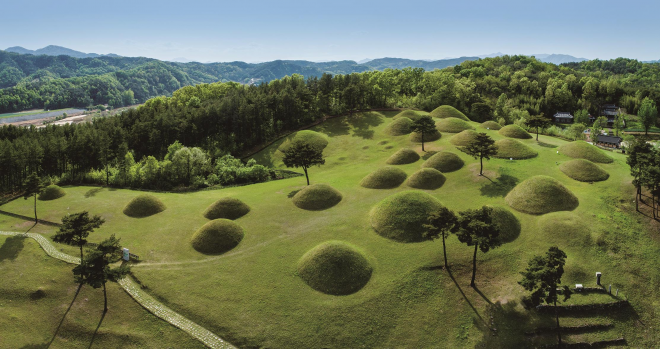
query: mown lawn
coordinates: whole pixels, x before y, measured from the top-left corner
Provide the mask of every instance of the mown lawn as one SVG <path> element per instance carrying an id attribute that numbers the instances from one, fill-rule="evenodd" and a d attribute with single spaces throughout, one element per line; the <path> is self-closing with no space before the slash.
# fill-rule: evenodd
<path id="1" fill-rule="evenodd" d="M 72 265 L 48 257 L 35 241 L 29 238 L 0 236 L 0 274 L 2 278 L 0 285 L 0 348 L 108 348 L 112 347 L 135 348 L 204 348 L 202 344 L 190 336 L 149 313 L 138 304 L 116 284 L 108 284 L 109 310 L 103 317 L 103 290 L 84 286 L 77 294 L 78 286 L 73 283 Z"/>
<path id="2" fill-rule="evenodd" d="M 447 181 L 440 189 L 426 191 L 454 210 L 476 208 L 486 204 L 509 208 L 521 222 L 522 232 L 517 239 L 486 254 L 478 254 L 477 289 L 469 288 L 472 250 L 451 237 L 447 245 L 452 274 L 438 268 L 442 259 L 441 242 L 397 243 L 378 236 L 370 226 L 369 211 L 380 201 L 393 194 L 410 189 L 404 184 L 395 189 L 369 189 L 358 186 L 362 178 L 385 164 L 388 157 L 403 147 L 413 147 L 422 155 L 420 144 L 410 142 L 408 136 L 387 136 L 382 132 L 394 114 L 373 112 L 330 120 L 312 129 L 328 136 L 325 166 L 310 169 L 311 183 L 327 183 L 342 193 L 343 201 L 324 211 L 304 211 L 291 203 L 291 194 L 305 185 L 304 177 L 225 189 L 183 194 L 154 193 L 168 208 L 163 212 L 147 218 L 129 218 L 122 213 L 123 206 L 140 192 L 89 187 L 65 187 L 67 196 L 50 202 L 39 202 L 40 218 L 56 221 L 67 213 L 85 209 L 103 216 L 108 222 L 89 239 L 97 242 L 114 232 L 131 251 L 141 256 L 143 262 L 134 267 L 134 273 L 156 298 L 240 347 L 313 348 L 405 347 L 410 348 L 455 347 L 525 347 L 534 342 L 523 334 L 553 320 L 522 308 L 523 290 L 517 283 L 529 259 L 556 244 L 568 254 L 564 284 L 594 285 L 596 271 L 603 272 L 603 283 L 620 289 L 632 303 L 632 310 L 622 315 L 604 314 L 615 323 L 615 330 L 591 333 L 588 340 L 611 339 L 622 333 L 632 347 L 652 347 L 660 343 L 655 326 L 658 322 L 660 278 L 657 232 L 649 230 L 646 217 L 634 213 L 633 190 L 624 155 L 609 153 L 615 162 L 599 165 L 611 175 L 608 180 L 591 184 L 573 180 L 561 172 L 558 165 L 573 159 L 557 153 L 557 147 L 566 141 L 546 136 L 520 141 L 539 153 L 538 157 L 522 160 L 493 159 L 484 163 L 486 178 L 478 176 L 479 162 L 459 151 L 449 141 L 451 134 L 444 133 L 440 140 L 426 144 L 426 151 L 452 150 L 467 163 L 461 170 L 445 174 Z M 327 240 L 344 240 L 364 251 L 373 267 L 372 277 L 363 289 L 349 296 L 331 296 L 312 290 L 296 274 L 297 261 L 305 252 Z M 514 211 L 505 204 L 504 197 L 515 185 L 536 174 L 556 178 L 580 199 L 576 210 L 555 217 L 581 223 L 580 229 L 556 231 L 547 219 Z M 189 243 L 193 233 L 208 221 L 202 214 L 211 203 L 224 196 L 234 196 L 252 207 L 251 212 L 235 221 L 245 229 L 245 237 L 235 249 L 218 256 L 206 256 L 194 250 Z M 253 157 L 261 164 L 282 168 L 281 153 L 275 151 L 283 139 Z M 32 225 L 0 214 L 0 230 L 26 230 Z M 0 209 L 29 216 L 31 212 L 30 202 L 19 199 L 7 204 Z M 400 166 L 409 176 L 421 167 L 423 160 Z M 504 138 L 496 131 L 484 129 L 473 123 L 478 132 L 486 132 L 496 140 Z M 55 229 L 38 226 L 34 230 L 51 236 Z M 578 320 L 588 324 L 590 316 Z"/>

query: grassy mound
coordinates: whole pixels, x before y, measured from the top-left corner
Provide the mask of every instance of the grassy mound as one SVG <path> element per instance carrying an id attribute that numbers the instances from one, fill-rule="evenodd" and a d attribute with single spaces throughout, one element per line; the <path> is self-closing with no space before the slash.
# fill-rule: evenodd
<path id="1" fill-rule="evenodd" d="M 123 210 L 123 213 L 128 216 L 137 218 L 150 216 L 163 211 L 166 209 L 165 205 L 157 198 L 150 194 L 141 194 L 134 198 L 127 204 Z"/>
<path id="2" fill-rule="evenodd" d="M 232 221 L 227 219 L 216 219 L 207 223 L 198 230 L 192 237 L 191 242 L 194 249 L 205 254 L 220 254 L 229 251 L 238 245 L 244 236 L 244 231 L 239 225 Z"/>
<path id="3" fill-rule="evenodd" d="M 538 153 L 526 145 L 516 140 L 508 139 L 502 139 L 495 142 L 495 144 L 497 147 L 497 155 L 494 157 L 509 159 L 509 158 L 518 159 L 526 159 L 536 157 Z"/>
<path id="4" fill-rule="evenodd" d="M 446 173 L 455 171 L 463 167 L 464 163 L 462 159 L 455 154 L 451 152 L 444 151 L 435 154 L 422 164 L 422 168 L 433 168 L 441 172 Z"/>
<path id="5" fill-rule="evenodd" d="M 311 146 L 323 149 L 328 145 L 328 141 L 325 136 L 317 132 L 309 130 L 297 131 L 294 136 L 281 144 L 277 149 L 283 152 L 290 147 L 293 142 L 300 141 L 311 145 Z"/>
<path id="6" fill-rule="evenodd" d="M 296 193 L 292 199 L 294 204 L 301 209 L 310 210 L 323 210 L 334 206 L 342 200 L 342 194 L 332 187 L 326 184 L 314 184 L 304 188 Z"/>
<path id="7" fill-rule="evenodd" d="M 424 136 L 424 141 L 427 142 L 435 141 L 441 138 L 441 133 L 436 130 L 434 132 L 430 133 L 425 133 Z M 410 134 L 410 140 L 413 142 L 420 142 L 422 141 L 422 137 L 421 133 L 414 132 Z"/>
<path id="8" fill-rule="evenodd" d="M 470 119 L 461 112 L 455 108 L 446 104 L 435 109 L 428 114 L 433 117 L 445 119 L 446 118 L 456 118 L 468 121 Z"/>
<path id="9" fill-rule="evenodd" d="M 250 207 L 241 201 L 234 198 L 226 197 L 217 201 L 211 205 L 207 208 L 203 215 L 208 219 L 214 220 L 222 218 L 227 219 L 233 220 L 242 217 L 250 211 Z"/>
<path id="10" fill-rule="evenodd" d="M 511 190 L 505 199 L 508 205 L 521 212 L 532 214 L 542 214 L 557 211 L 570 211 L 576 208 L 579 204 L 577 197 L 556 179 L 546 176 L 534 176 L 524 181 Z"/>
<path id="11" fill-rule="evenodd" d="M 401 149 L 388 158 L 387 164 L 394 165 L 399 165 L 413 163 L 419 160 L 420 156 L 414 150 L 405 148 Z"/>
<path id="12" fill-rule="evenodd" d="M 451 137 L 450 141 L 453 145 L 458 146 L 466 146 L 474 140 L 478 134 L 476 131 L 472 130 L 465 130 Z"/>
<path id="13" fill-rule="evenodd" d="M 546 236 L 552 237 L 553 241 L 561 242 L 562 245 L 572 245 L 576 243 L 579 245 L 589 245 L 592 241 L 591 230 L 584 218 L 570 212 L 556 212 L 545 215 L 538 220 L 538 232 Z"/>
<path id="14" fill-rule="evenodd" d="M 405 181 L 407 174 L 403 170 L 390 166 L 387 166 L 380 168 L 366 176 L 360 183 L 362 187 L 374 189 L 388 189 L 395 188 Z"/>
<path id="15" fill-rule="evenodd" d="M 457 118 L 447 118 L 439 121 L 436 124 L 437 129 L 442 132 L 457 133 L 466 130 L 475 129 L 465 121 Z"/>
<path id="16" fill-rule="evenodd" d="M 609 179 L 609 173 L 607 172 L 597 165 L 590 161 L 585 159 L 575 159 L 561 164 L 559 167 L 562 172 L 573 179 L 584 182 L 590 182 L 603 181 Z"/>
<path id="17" fill-rule="evenodd" d="M 426 230 L 423 225 L 427 223 L 428 215 L 442 207 L 442 204 L 434 197 L 421 191 L 405 191 L 386 198 L 371 210 L 370 218 L 372 226 L 379 235 L 400 242 L 419 242 L 424 241 L 423 234 Z"/>
<path id="18" fill-rule="evenodd" d="M 408 178 L 407 183 L 412 188 L 432 190 L 439 188 L 445 183 L 446 177 L 439 171 L 433 168 L 422 168 L 414 173 Z"/>
<path id="19" fill-rule="evenodd" d="M 508 210 L 502 207 L 497 206 L 493 206 L 492 217 L 494 223 L 498 225 L 500 231 L 499 240 L 504 243 L 507 243 L 513 241 L 520 235 L 521 229 L 521 225 L 518 219 Z"/>
<path id="20" fill-rule="evenodd" d="M 66 192 L 60 187 L 56 185 L 50 185 L 45 188 L 41 194 L 39 194 L 38 199 L 44 201 L 50 200 L 54 200 L 62 197 L 66 195 Z"/>
<path id="21" fill-rule="evenodd" d="M 420 118 L 424 115 L 426 115 L 426 113 L 421 112 L 413 110 L 404 110 L 393 117 L 394 120 L 401 118 L 408 118 L 414 121 L 419 119 Z"/>
<path id="22" fill-rule="evenodd" d="M 532 138 L 532 135 L 531 135 L 525 130 L 521 127 L 517 125 L 511 124 L 513 125 L 508 125 L 501 128 L 499 131 L 500 134 L 506 137 L 522 139 L 528 139 Z"/>
<path id="23" fill-rule="evenodd" d="M 503 127 L 498 123 L 494 121 L 490 120 L 488 121 L 486 121 L 481 124 L 481 127 L 492 130 L 499 130 Z"/>
<path id="24" fill-rule="evenodd" d="M 304 282 L 308 284 L 311 288 L 320 292 L 332 295 L 347 295 L 355 293 L 364 287 L 370 279 L 373 269 L 366 258 L 363 253 L 353 246 L 347 243 L 339 241 L 329 241 L 321 244 L 310 250 L 301 257 L 297 265 L 297 272 Z"/>
<path id="25" fill-rule="evenodd" d="M 602 151 L 596 147 L 584 141 L 575 141 L 573 142 L 567 143 L 560 146 L 558 150 L 562 154 L 574 158 L 586 159 L 593 162 L 598 163 L 610 163 L 614 160 Z"/>
<path id="26" fill-rule="evenodd" d="M 411 133 L 411 128 L 413 121 L 409 118 L 405 117 L 401 117 L 393 121 L 385 128 L 384 132 L 389 135 L 394 136 L 398 136 L 407 134 Z"/>

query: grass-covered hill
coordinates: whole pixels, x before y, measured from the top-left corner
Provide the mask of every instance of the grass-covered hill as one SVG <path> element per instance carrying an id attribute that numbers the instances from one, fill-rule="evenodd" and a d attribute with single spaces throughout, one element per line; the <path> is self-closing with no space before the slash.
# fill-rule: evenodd
<path id="1" fill-rule="evenodd" d="M 366 348 L 515 348 L 551 345 L 557 340 L 553 331 L 526 337 L 525 332 L 554 325 L 554 317 L 523 308 L 519 273 L 533 256 L 543 254 L 551 246 L 558 246 L 568 254 L 562 284 L 595 287 L 595 271 L 603 272 L 603 283 L 619 290 L 619 298 L 597 293 L 574 295 L 567 304 L 595 304 L 627 298 L 632 306 L 616 310 L 561 315 L 562 326 L 604 325 L 602 329 L 563 334 L 567 343 L 588 342 L 625 337 L 630 348 L 655 347 L 660 341 L 657 331 L 648 329 L 660 320 L 657 259 L 660 254 L 659 241 L 647 224 L 647 218 L 634 212 L 634 192 L 624 154 L 608 153 L 613 162 L 597 164 L 610 175 L 606 181 L 589 183 L 573 179 L 562 171 L 561 165 L 575 159 L 556 151 L 566 141 L 541 135 L 538 139 L 515 140 L 539 155 L 524 160 L 494 159 L 484 162 L 484 176 L 478 176 L 479 162 L 461 151 L 446 136 L 425 145 L 426 153 L 406 135 L 392 136 L 386 132 L 397 112 L 371 112 L 330 119 L 310 129 L 327 138 L 325 165 L 309 169 L 312 184 L 325 184 L 307 192 L 304 178 L 299 177 L 240 187 L 185 193 L 152 193 L 167 209 L 142 219 L 125 216 L 122 209 L 139 194 L 130 190 L 79 186 L 63 186 L 66 195 L 56 200 L 38 202 L 39 218 L 55 222 L 68 212 L 88 210 L 105 218 L 106 223 L 88 238 L 94 243 L 115 233 L 131 252 L 141 256 L 142 262 L 133 267 L 133 273 L 152 296 L 239 347 Z M 442 242 L 420 241 L 420 212 L 439 205 L 458 211 L 489 205 L 497 208 L 497 223 L 506 228 L 505 244 L 484 254 L 478 253 L 476 289 L 468 287 L 472 268 L 472 250 L 451 236 L 446 243 L 451 272 L 442 269 Z M 229 222 L 213 236 L 225 237 L 226 225 L 242 228 L 242 239 L 230 249 L 208 253 L 197 251 L 191 241 L 209 221 L 204 212 L 213 204 L 225 197 L 235 198 L 250 208 L 250 212 Z M 279 148 L 285 137 L 252 156 L 258 163 L 284 169 Z M 0 215 L 0 230 L 26 231 L 33 223 L 12 216 Z M 419 161 L 389 166 L 388 159 L 400 149 L 412 149 L 423 157 Z M 33 203 L 20 199 L 1 206 L 1 210 L 30 217 Z M 335 200 L 321 209 L 304 209 L 297 205 L 310 202 L 316 191 Z M 525 213 L 527 208 L 545 200 L 565 211 Z M 509 138 L 468 121 L 468 125 L 498 140 Z M 565 188 L 577 199 L 577 207 L 569 196 L 565 203 L 551 196 Z M 57 228 L 39 225 L 30 230 L 51 238 Z M 438 183 L 437 178 L 444 178 L 442 185 L 427 189 L 414 188 L 417 182 Z M 422 168 L 443 170 L 440 177 L 437 172 L 418 174 Z M 77 254 L 75 247 L 59 245 L 66 252 Z M 355 273 L 355 279 L 343 279 L 346 272 Z M 0 339 L 8 331 L 0 325 Z"/>

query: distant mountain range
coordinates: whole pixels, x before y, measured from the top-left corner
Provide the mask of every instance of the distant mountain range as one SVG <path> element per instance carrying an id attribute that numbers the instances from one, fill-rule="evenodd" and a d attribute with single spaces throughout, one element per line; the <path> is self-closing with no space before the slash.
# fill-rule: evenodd
<path id="1" fill-rule="evenodd" d="M 416 60 L 400 58 L 391 58 L 365 59 L 357 61 L 341 61 L 344 62 L 353 62 L 359 65 L 364 65 L 377 70 L 388 68 L 420 67 L 426 70 L 440 69 L 459 64 L 464 61 L 469 60 L 475 60 L 481 58 L 489 58 L 506 55 L 504 53 L 499 52 L 490 54 L 476 56 L 453 58 L 448 58 L 436 60 Z M 4 51 L 22 54 L 57 56 L 64 55 L 79 58 L 114 57 L 122 57 L 115 54 L 106 54 L 86 53 L 55 45 L 50 45 L 43 48 L 35 50 L 31 50 L 18 46 L 8 48 Z M 539 60 L 548 63 L 559 64 L 573 62 L 581 62 L 589 59 L 575 57 L 570 55 L 560 54 L 531 54 Z M 178 57 L 167 61 L 179 63 L 188 63 L 193 61 L 183 57 Z M 334 63 L 332 62 L 323 62 L 293 61 L 296 62 L 305 62 L 307 67 L 307 63 L 316 64 Z M 659 61 L 651 61 L 647 63 L 654 63 Z"/>
<path id="2" fill-rule="evenodd" d="M 35 50 L 31 50 L 24 48 L 20 46 L 16 46 L 5 49 L 5 51 L 17 53 L 21 54 L 40 55 L 57 56 L 64 55 L 73 57 L 78 58 L 93 58 L 105 56 L 110 57 L 120 57 L 119 55 L 113 54 L 108 54 L 104 55 L 93 53 L 86 53 L 55 45 L 50 45 L 43 48 Z"/>

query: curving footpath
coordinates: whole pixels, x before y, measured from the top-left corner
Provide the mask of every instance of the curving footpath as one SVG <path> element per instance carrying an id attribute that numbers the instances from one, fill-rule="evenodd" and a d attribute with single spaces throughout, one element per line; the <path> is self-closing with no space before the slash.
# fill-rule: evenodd
<path id="1" fill-rule="evenodd" d="M 233 345 L 223 340 L 211 332 L 163 305 L 141 289 L 130 277 L 126 277 L 118 282 L 129 295 L 144 308 L 153 314 L 189 334 L 206 345 L 210 348 L 219 349 L 237 349 Z M 17 236 L 23 236 L 31 238 L 38 242 L 42 249 L 50 256 L 71 264 L 80 264 L 80 258 L 71 256 L 61 252 L 47 239 L 42 235 L 35 233 L 25 233 L 0 231 L 0 235 Z"/>

